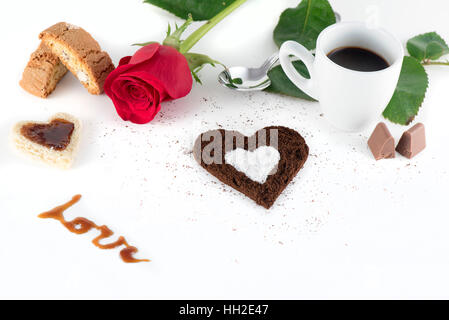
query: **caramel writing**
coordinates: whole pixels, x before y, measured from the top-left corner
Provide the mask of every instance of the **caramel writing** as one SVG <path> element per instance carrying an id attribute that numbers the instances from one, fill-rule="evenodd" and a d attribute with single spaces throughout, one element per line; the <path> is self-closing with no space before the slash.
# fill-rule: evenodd
<path id="1" fill-rule="evenodd" d="M 137 248 L 129 245 L 124 237 L 119 237 L 117 241 L 109 244 L 101 244 L 100 241 L 110 237 L 114 234 L 107 226 L 98 226 L 93 222 L 85 218 L 79 217 L 71 221 L 66 221 L 64 217 L 64 212 L 75 204 L 80 201 L 82 195 L 77 195 L 72 198 L 72 200 L 65 204 L 57 207 L 47 212 L 41 214 L 37 217 L 44 219 L 53 219 L 57 220 L 67 228 L 70 232 L 81 235 L 86 233 L 93 229 L 100 231 L 100 235 L 91 242 L 100 249 L 114 249 L 123 246 L 125 247 L 120 252 L 121 259 L 126 263 L 131 263 L 148 262 L 151 260 L 143 259 L 136 259 L 132 256 L 139 251 Z"/>

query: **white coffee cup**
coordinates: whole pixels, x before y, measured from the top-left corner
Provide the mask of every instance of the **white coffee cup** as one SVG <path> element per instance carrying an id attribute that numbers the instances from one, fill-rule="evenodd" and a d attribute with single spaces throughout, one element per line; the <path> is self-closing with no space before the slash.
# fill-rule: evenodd
<path id="1" fill-rule="evenodd" d="M 322 31 L 318 38 L 315 58 L 305 47 L 296 42 L 288 41 L 283 44 L 280 50 L 280 60 L 283 70 L 291 81 L 299 88 L 313 98 L 319 101 L 326 119 L 337 128 L 347 131 L 361 131 L 373 122 L 384 110 L 393 96 L 400 75 L 404 54 L 403 46 L 395 37 L 382 29 L 368 27 L 366 24 L 358 22 L 343 22 L 330 26 Z M 329 59 L 328 54 L 334 50 L 342 47 L 360 47 L 374 52 L 383 57 L 390 64 L 388 68 L 378 71 L 368 72 L 356 71 L 342 67 Z M 303 61 L 311 76 L 310 80 L 302 77 L 296 70 L 292 64 L 290 56 L 294 56 Z"/>

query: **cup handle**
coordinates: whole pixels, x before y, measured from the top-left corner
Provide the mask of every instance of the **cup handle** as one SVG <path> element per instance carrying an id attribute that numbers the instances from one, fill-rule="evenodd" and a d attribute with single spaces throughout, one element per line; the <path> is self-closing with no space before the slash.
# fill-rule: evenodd
<path id="1" fill-rule="evenodd" d="M 279 56 L 281 65 L 285 73 L 290 80 L 300 89 L 308 95 L 316 100 L 320 100 L 318 98 L 316 87 L 313 78 L 313 65 L 315 58 L 305 47 L 296 42 L 292 41 L 287 41 L 281 46 Z M 305 65 L 309 72 L 311 79 L 307 79 L 300 75 L 295 68 L 289 56 L 294 56 L 300 59 Z"/>

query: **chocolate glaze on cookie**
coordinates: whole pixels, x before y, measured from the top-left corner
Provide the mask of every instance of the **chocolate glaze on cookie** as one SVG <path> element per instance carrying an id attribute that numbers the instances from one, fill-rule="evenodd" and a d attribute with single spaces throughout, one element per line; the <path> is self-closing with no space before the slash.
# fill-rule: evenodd
<path id="1" fill-rule="evenodd" d="M 291 181 L 303 167 L 309 155 L 309 148 L 304 139 L 300 134 L 293 130 L 285 127 L 277 126 L 263 128 L 251 137 L 244 136 L 240 133 L 235 131 L 215 130 L 203 133 L 197 138 L 194 148 L 194 157 L 199 164 L 210 173 L 224 183 L 229 185 L 253 200 L 259 205 L 269 209 Z M 227 152 L 234 150 L 238 147 L 238 141 L 241 141 L 243 149 L 251 151 L 261 146 L 272 146 L 277 148 L 280 154 L 280 160 L 276 172 L 268 177 L 265 183 L 261 184 L 252 180 L 232 166 L 225 163 L 225 156 Z M 216 138 L 222 140 L 216 145 L 221 147 L 220 154 L 216 153 L 210 146 Z M 271 139 L 275 132 L 278 139 Z M 272 140 L 276 140 L 277 146 L 273 145 Z M 205 159 L 209 159 L 213 158 L 215 161 L 209 161 Z"/>
<path id="2" fill-rule="evenodd" d="M 21 134 L 25 137 L 31 141 L 49 148 L 59 151 L 65 150 L 70 143 L 71 139 L 75 126 L 72 122 L 67 121 L 63 119 L 54 119 L 48 124 L 36 124 L 32 123 L 25 125 L 21 128 Z"/>

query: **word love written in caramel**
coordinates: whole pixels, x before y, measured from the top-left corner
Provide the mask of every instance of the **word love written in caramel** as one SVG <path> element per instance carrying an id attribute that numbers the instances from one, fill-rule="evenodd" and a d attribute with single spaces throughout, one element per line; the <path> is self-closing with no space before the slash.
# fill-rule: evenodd
<path id="1" fill-rule="evenodd" d="M 150 262 L 150 260 L 144 259 L 136 259 L 132 256 L 139 251 L 137 248 L 129 245 L 123 236 L 119 237 L 117 241 L 110 244 L 101 244 L 100 241 L 110 237 L 114 234 L 107 226 L 98 226 L 93 222 L 85 218 L 79 217 L 71 221 L 66 221 L 64 217 L 64 212 L 75 204 L 80 201 L 82 195 L 77 195 L 72 198 L 72 200 L 65 204 L 57 207 L 47 212 L 41 214 L 37 217 L 45 219 L 53 219 L 57 220 L 67 228 L 70 232 L 81 235 L 86 233 L 93 229 L 100 231 L 100 235 L 91 242 L 100 249 L 113 249 L 122 246 L 126 246 L 120 252 L 121 259 L 126 263 Z"/>

